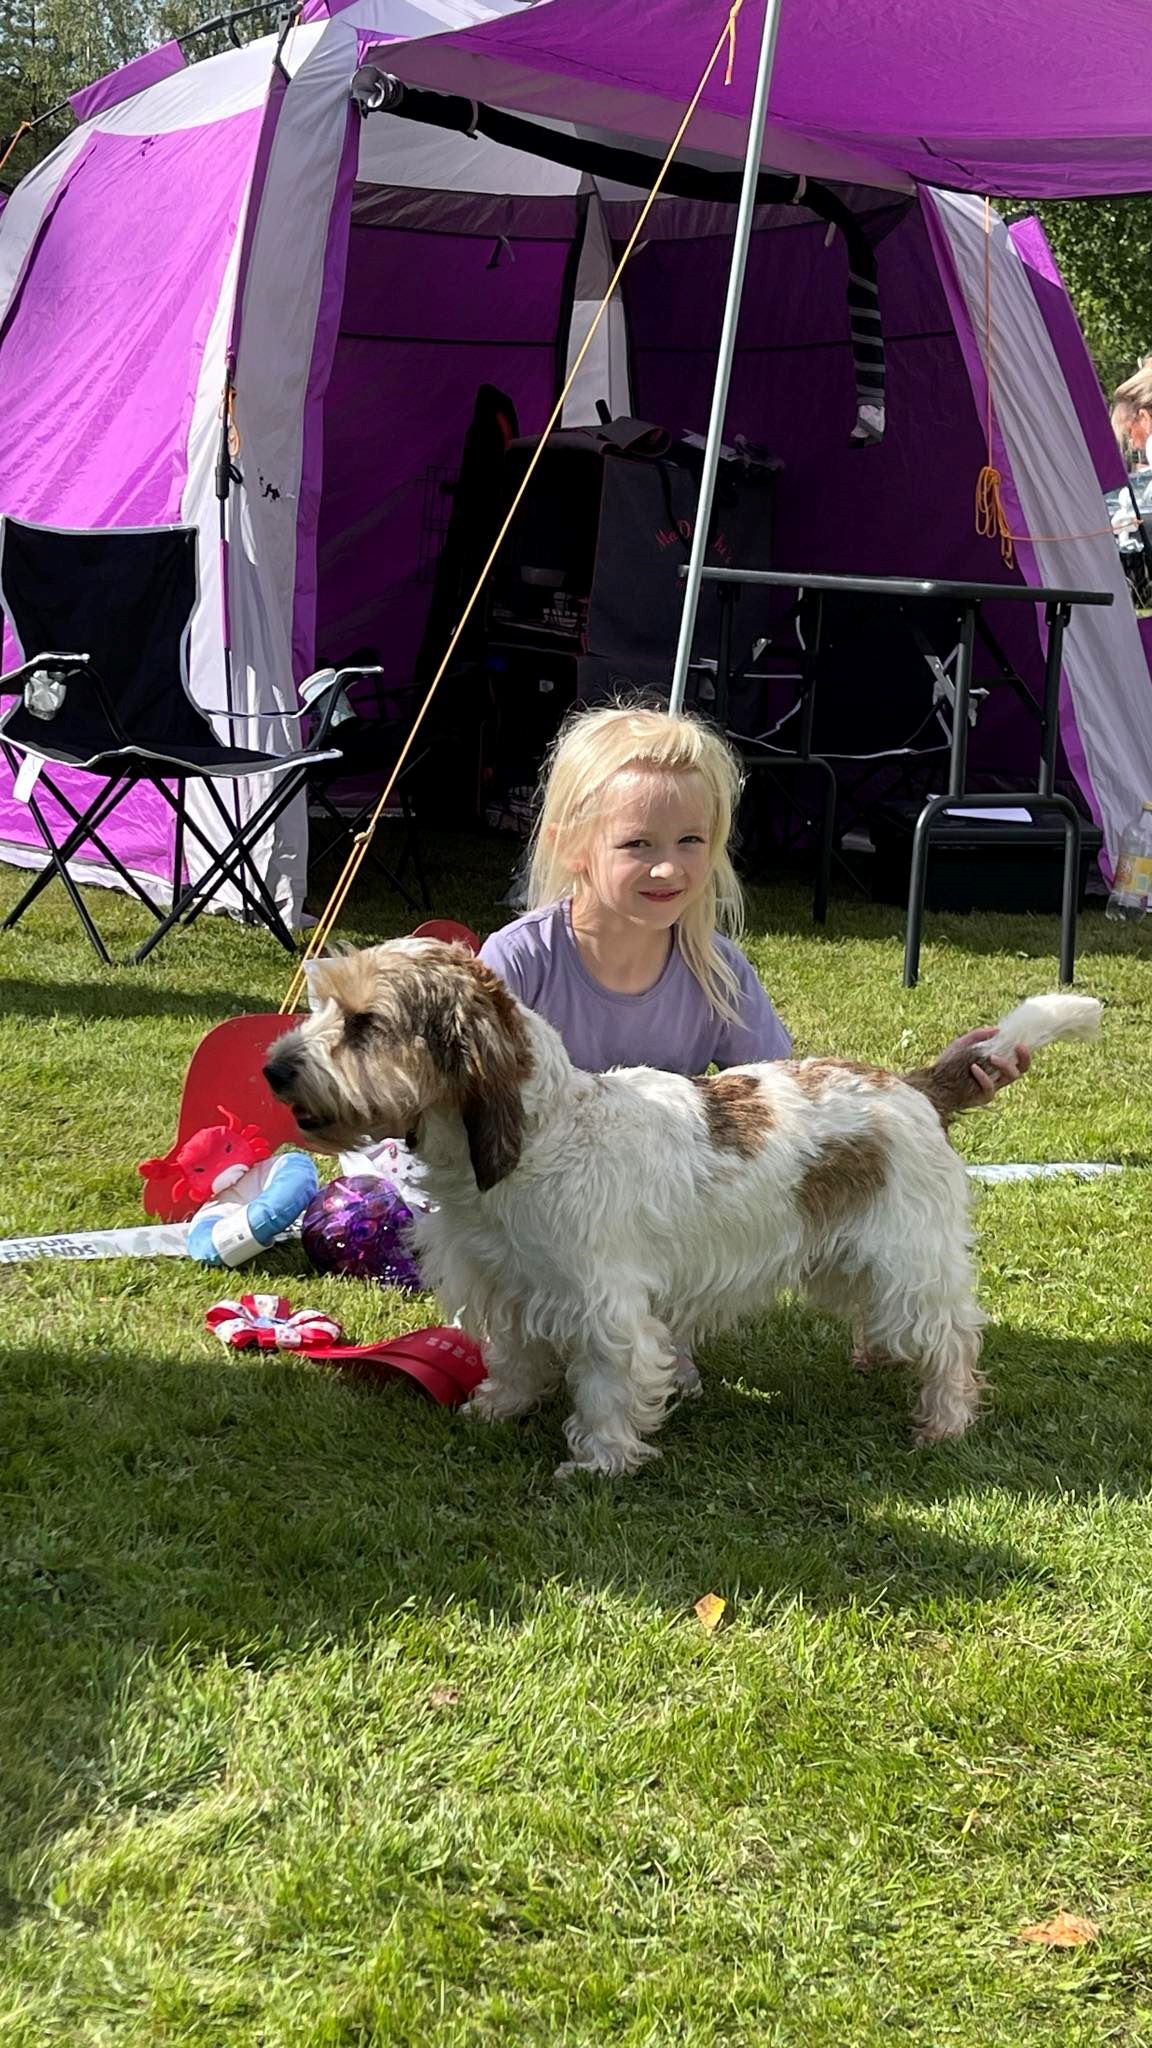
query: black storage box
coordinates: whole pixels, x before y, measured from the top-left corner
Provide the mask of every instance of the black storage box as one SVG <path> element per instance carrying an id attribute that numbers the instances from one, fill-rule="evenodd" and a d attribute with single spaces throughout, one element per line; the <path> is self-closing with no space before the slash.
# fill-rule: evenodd
<path id="1" fill-rule="evenodd" d="M 973 812 L 960 816 L 941 812 L 931 830 L 927 871 L 926 908 L 932 911 L 965 913 L 977 910 L 1011 913 L 1058 914 L 1061 908 L 1064 834 L 1059 812 L 1038 804 L 1031 823 L 1014 823 Z M 868 861 L 874 900 L 901 905 L 907 904 L 913 831 L 921 806 L 910 801 L 881 806 L 867 819 L 875 851 Z M 1088 873 L 1102 847 L 1102 834 L 1091 821 L 1083 820 L 1078 900 L 1084 902 Z"/>

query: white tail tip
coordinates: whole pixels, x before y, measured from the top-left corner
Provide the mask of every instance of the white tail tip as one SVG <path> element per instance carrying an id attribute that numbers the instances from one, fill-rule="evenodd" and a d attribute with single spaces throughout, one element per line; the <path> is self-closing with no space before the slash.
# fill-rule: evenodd
<path id="1" fill-rule="evenodd" d="M 1073 994 L 1056 993 L 1027 999 L 1000 1022 L 996 1036 L 982 1051 L 999 1054 L 1009 1053 L 1016 1045 L 1036 1050 L 1058 1040 L 1092 1041 L 1099 1035 L 1103 1006 L 1097 999 Z"/>

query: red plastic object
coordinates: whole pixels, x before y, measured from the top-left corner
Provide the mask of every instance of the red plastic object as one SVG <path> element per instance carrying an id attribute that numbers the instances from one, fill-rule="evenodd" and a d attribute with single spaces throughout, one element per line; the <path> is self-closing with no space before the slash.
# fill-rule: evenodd
<path id="1" fill-rule="evenodd" d="M 273 1151 L 285 1145 L 306 1149 L 291 1111 L 274 1097 L 264 1081 L 262 1070 L 272 1044 L 301 1020 L 298 1014 L 263 1013 L 229 1018 L 206 1033 L 194 1051 L 185 1079 L 173 1152 L 199 1130 L 219 1122 L 221 1108 L 260 1127 Z M 468 927 L 450 920 L 430 920 L 412 935 L 465 944 L 475 954 L 482 943 Z M 144 1183 L 144 1212 L 163 1221 L 176 1221 L 181 1213 L 169 1207 L 162 1186 Z"/>
<path id="2" fill-rule="evenodd" d="M 480 1346 L 458 1328 L 435 1325 L 373 1346 L 332 1345 L 309 1348 L 308 1359 L 348 1368 L 355 1376 L 369 1379 L 386 1378 L 398 1372 L 412 1379 L 441 1406 L 460 1406 L 487 1375 Z"/>
<path id="3" fill-rule="evenodd" d="M 290 1109 L 275 1098 L 265 1083 L 262 1070 L 272 1043 L 300 1020 L 298 1016 L 270 1013 L 229 1018 L 206 1034 L 192 1055 L 183 1087 L 174 1152 L 201 1129 L 219 1124 L 221 1109 L 258 1125 L 273 1152 L 284 1144 L 302 1148 L 301 1135 Z M 180 1220 L 189 1211 L 171 1205 L 171 1183 L 145 1180 L 143 1193 L 145 1213 L 164 1221 Z"/>
<path id="4" fill-rule="evenodd" d="M 451 920 L 433 919 L 420 926 L 410 935 L 415 938 L 427 938 L 439 940 L 446 943 L 458 943 L 464 945 L 474 954 L 479 953 L 482 942 L 468 927 Z"/>

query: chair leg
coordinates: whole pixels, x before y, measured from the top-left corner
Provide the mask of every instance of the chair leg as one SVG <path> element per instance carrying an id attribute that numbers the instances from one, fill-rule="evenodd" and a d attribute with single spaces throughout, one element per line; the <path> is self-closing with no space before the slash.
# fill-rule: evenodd
<path id="1" fill-rule="evenodd" d="M 3 929 L 13 929 L 54 878 L 60 880 L 95 951 L 104 964 L 112 964 L 111 957 L 67 865 L 81 844 L 91 842 L 104 852 L 103 844 L 96 835 L 97 828 L 118 804 L 128 787 L 128 783 L 106 782 L 86 814 L 81 815 L 46 777 L 46 787 L 75 820 L 73 828 L 58 847 L 35 795 L 29 798 L 29 810 L 48 856 L 47 861 L 3 921 Z"/>
<path id="2" fill-rule="evenodd" d="M 79 889 L 67 865 L 67 855 L 60 857 L 53 854 L 48 865 L 37 879 L 46 886 L 55 871 L 70 899 L 81 924 L 98 958 L 106 965 L 113 965 L 112 958 Z M 27 892 L 5 922 L 4 929 L 13 927 L 39 891 L 34 887 Z M 48 837 L 46 824 L 41 817 L 34 797 L 29 804 L 42 835 Z"/>
<path id="3" fill-rule="evenodd" d="M 292 776 L 271 794 L 221 851 L 215 847 L 185 810 L 185 829 L 209 854 L 210 864 L 205 873 L 186 889 L 159 926 L 131 956 L 134 965 L 143 961 L 178 922 L 190 924 L 205 910 L 221 880 L 231 880 L 255 919 L 264 925 L 290 955 L 296 955 L 296 942 L 282 918 L 254 862 L 252 849 L 303 785 L 303 776 Z M 212 783 L 205 778 L 210 796 L 229 831 L 232 822 Z M 174 803 L 171 793 L 164 791 L 167 801 Z"/>
<path id="4" fill-rule="evenodd" d="M 404 853 L 401 863 L 401 872 L 406 860 L 410 857 L 419 894 L 419 908 L 426 914 L 432 910 L 432 899 L 423 864 L 418 824 L 409 798 L 405 795 L 401 798 L 402 810 L 407 830 Z"/>
<path id="5" fill-rule="evenodd" d="M 406 828 L 406 835 L 397 869 L 390 868 L 373 843 L 369 845 L 367 856 L 392 891 L 398 895 L 413 912 L 428 911 L 432 904 L 420 859 L 415 826 L 408 799 L 402 795 L 399 799 Z M 339 828 L 337 833 L 316 858 L 327 858 L 345 839 L 352 841 L 371 815 L 373 806 L 369 803 L 351 819 L 342 815 L 322 789 L 313 787 L 312 797 Z M 410 859 L 413 865 L 420 895 L 414 897 L 401 878 Z"/>

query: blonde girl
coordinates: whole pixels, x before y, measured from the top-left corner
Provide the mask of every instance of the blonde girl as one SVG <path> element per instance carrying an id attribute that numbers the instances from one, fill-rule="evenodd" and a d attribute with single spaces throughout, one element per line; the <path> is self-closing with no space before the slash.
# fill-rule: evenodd
<path id="1" fill-rule="evenodd" d="M 720 735 L 695 718 L 654 709 L 610 706 L 578 713 L 562 730 L 548 765 L 530 862 L 528 912 L 489 937 L 480 956 L 527 1005 L 554 1025 L 575 1065 L 591 1072 L 641 1064 L 690 1075 L 750 1062 L 787 1058 L 791 1038 L 736 939 L 743 925 L 742 894 L 730 860 L 729 843 L 742 780 L 739 762 Z M 985 1095 L 1019 1076 L 1028 1056 L 997 1060 L 995 1074 L 972 1068 Z M 994 1032 L 989 1028 L 956 1042 L 975 1046 Z"/>

